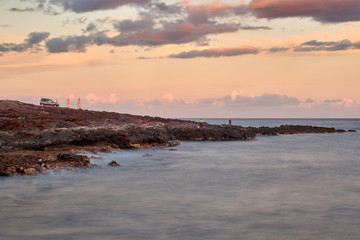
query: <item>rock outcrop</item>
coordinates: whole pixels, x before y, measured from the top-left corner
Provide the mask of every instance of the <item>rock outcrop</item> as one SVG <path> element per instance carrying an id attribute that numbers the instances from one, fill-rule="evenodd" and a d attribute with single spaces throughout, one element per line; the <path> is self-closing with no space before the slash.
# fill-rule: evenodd
<path id="1" fill-rule="evenodd" d="M 112 161 L 108 163 L 108 166 L 111 167 L 120 167 L 121 165 L 115 161 Z"/>
<path id="2" fill-rule="evenodd" d="M 55 159 L 50 157 L 46 157 L 43 153 L 33 152 L 12 152 L 4 155 L 0 155 L 0 176 L 6 176 L 29 175 L 35 175 L 41 173 L 45 173 L 51 171 L 59 171 L 64 168 L 68 170 L 83 168 L 90 168 L 91 166 L 89 157 L 82 155 L 71 154 L 67 154 L 59 153 Z M 43 158 L 39 158 L 40 155 Z"/>
<path id="3" fill-rule="evenodd" d="M 251 127 L 210 125 L 205 123 L 201 128 L 197 122 L 145 116 L 137 116 L 126 114 L 80 110 L 57 107 L 44 107 L 27 104 L 16 101 L 8 101 L 0 100 L 0 175 L 32 175 L 62 168 L 70 168 L 91 167 L 89 159 L 85 156 L 74 154 L 80 149 L 86 148 L 91 151 L 109 151 L 115 148 L 119 149 L 142 148 L 157 146 L 175 146 L 180 144 L 179 140 L 204 141 L 250 140 L 258 136 L 285 134 L 314 133 L 323 133 L 346 132 L 343 130 L 338 130 L 331 128 L 304 126 L 292 126 L 286 125 L 278 127 L 263 127 L 255 128 Z M 145 118 L 148 124 L 141 125 Z"/>

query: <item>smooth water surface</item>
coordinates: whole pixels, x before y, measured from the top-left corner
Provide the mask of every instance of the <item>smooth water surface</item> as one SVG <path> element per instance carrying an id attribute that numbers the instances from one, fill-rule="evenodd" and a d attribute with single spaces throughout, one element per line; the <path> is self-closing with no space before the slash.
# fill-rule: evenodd
<path id="1" fill-rule="evenodd" d="M 0 178 L 0 239 L 122 239 L 209 239 L 218 240 L 249 239 L 254 240 L 319 239 L 360 239 L 360 133 L 285 135 L 280 136 L 260 137 L 252 141 L 208 142 L 183 142 L 179 147 L 126 151 L 100 155 L 104 158 L 93 161 L 105 167 L 74 172 L 64 172 L 28 177 Z M 111 160 L 115 160 L 121 164 L 122 168 L 109 168 L 104 166 Z M 354 124 L 348 128 L 357 128 Z"/>

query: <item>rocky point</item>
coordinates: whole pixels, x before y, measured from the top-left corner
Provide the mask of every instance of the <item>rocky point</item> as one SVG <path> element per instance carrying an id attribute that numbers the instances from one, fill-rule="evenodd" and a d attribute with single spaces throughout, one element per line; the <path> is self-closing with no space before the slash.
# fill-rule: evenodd
<path id="1" fill-rule="evenodd" d="M 316 133 L 333 133 L 346 131 L 333 128 L 306 126 L 301 126 L 259 127 L 261 128 L 220 125 L 211 125 L 204 123 L 201 128 L 197 122 L 146 116 L 140 116 L 110 112 L 104 112 L 72 109 L 59 107 L 44 107 L 23 103 L 18 101 L 0 100 L 0 176 L 33 175 L 51 170 L 84 168 L 91 167 L 90 161 L 88 157 L 79 153 L 89 152 L 110 151 L 114 149 L 148 148 L 148 147 L 161 146 L 165 147 L 178 145 L 180 140 L 204 141 L 252 140 L 257 136 L 285 134 Z M 148 124 L 141 124 L 145 119 Z"/>

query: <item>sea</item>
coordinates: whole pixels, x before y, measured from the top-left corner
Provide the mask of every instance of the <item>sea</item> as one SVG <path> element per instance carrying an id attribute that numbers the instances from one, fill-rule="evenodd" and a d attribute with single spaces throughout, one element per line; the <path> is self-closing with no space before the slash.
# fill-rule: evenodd
<path id="1" fill-rule="evenodd" d="M 74 171 L 63 171 L 34 176 L 0 177 L 0 240 L 79 240 L 116 240 L 238 240 L 360 240 L 360 119 L 232 119 L 232 125 L 253 126 L 307 125 L 332 127 L 359 131 L 345 133 L 266 136 L 247 141 L 222 141 L 198 142 L 184 141 L 177 147 L 118 151 L 97 154 L 91 161 L 101 167 Z M 228 124 L 229 119 L 203 119 L 212 124 Z M 116 160 L 122 167 L 106 167 L 107 163 Z"/>

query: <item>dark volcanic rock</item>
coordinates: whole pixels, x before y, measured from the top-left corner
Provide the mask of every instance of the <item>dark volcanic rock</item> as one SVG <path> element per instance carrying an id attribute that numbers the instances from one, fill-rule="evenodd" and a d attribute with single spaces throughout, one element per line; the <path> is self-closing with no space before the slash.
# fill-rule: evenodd
<path id="1" fill-rule="evenodd" d="M 70 160 L 74 159 L 75 155 L 60 153 L 57 155 L 57 159 L 60 160 Z"/>
<path id="2" fill-rule="evenodd" d="M 216 125 L 209 125 L 204 127 L 198 128 L 197 126 L 193 127 L 183 127 L 171 128 L 170 131 L 175 137 L 176 139 L 181 140 L 204 141 L 208 140 L 212 141 L 217 140 L 219 141 L 224 140 L 247 140 L 255 138 L 255 132 L 243 128 L 238 126 L 228 127 L 224 127 Z"/>

